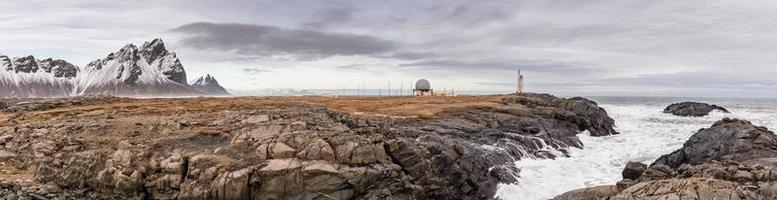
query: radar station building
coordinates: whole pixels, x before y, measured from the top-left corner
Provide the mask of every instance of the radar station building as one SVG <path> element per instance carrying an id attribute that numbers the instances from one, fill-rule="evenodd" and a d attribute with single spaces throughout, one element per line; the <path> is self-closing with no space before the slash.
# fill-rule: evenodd
<path id="1" fill-rule="evenodd" d="M 415 87 L 413 91 L 415 96 L 432 96 L 433 94 L 433 89 L 431 89 L 431 86 L 429 81 L 425 79 L 420 79 L 415 83 Z"/>

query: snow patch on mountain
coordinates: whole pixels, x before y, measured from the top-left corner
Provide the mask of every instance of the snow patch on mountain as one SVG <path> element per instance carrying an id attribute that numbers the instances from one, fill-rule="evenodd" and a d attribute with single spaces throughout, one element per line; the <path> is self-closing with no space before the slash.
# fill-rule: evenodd
<path id="1" fill-rule="evenodd" d="M 10 58 L 4 55 L 0 55 L 0 97 L 14 98 L 29 97 L 62 97 L 69 96 L 73 89 L 73 83 L 72 79 L 78 74 L 79 70 L 77 67 L 63 60 L 55 60 L 50 58 L 38 60 L 31 56 L 16 58 Z"/>

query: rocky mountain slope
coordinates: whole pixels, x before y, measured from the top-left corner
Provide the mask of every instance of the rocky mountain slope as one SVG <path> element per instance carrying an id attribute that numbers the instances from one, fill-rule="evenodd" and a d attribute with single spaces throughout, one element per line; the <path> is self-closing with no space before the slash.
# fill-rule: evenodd
<path id="1" fill-rule="evenodd" d="M 722 200 L 745 199 L 777 199 L 777 149 L 777 135 L 763 127 L 756 126 L 749 122 L 743 120 L 727 118 L 717 122 L 709 128 L 698 131 L 685 143 L 681 149 L 661 157 L 649 166 L 641 163 L 628 163 L 623 172 L 623 180 L 612 186 L 602 186 L 571 191 L 556 197 L 555 199 L 669 199 L 711 199 Z"/>
<path id="2" fill-rule="evenodd" d="M 56 60 L 49 58 L 41 60 L 35 58 L 31 56 L 16 58 L 10 58 L 0 54 L 0 97 L 39 97 L 43 96 L 56 97 L 64 97 L 72 94 L 74 86 L 73 80 L 80 71 L 77 67 L 63 60 Z"/>
<path id="3" fill-rule="evenodd" d="M 216 79 L 209 74 L 206 74 L 208 75 L 199 78 L 192 82 L 191 86 L 210 95 L 229 95 L 229 94 L 225 88 L 220 85 Z"/>
<path id="4" fill-rule="evenodd" d="M 202 95 L 207 93 L 187 84 L 187 75 L 180 61 L 173 52 L 169 52 L 165 47 L 163 41 L 158 38 L 145 43 L 140 47 L 129 44 L 117 51 L 109 54 L 105 58 L 96 60 L 88 64 L 83 70 L 63 60 L 56 60 L 50 59 L 38 60 L 30 56 L 10 59 L 6 56 L 0 56 L 0 98 L 68 97 L 73 96 L 97 95 L 132 96 L 187 96 Z"/>
<path id="5" fill-rule="evenodd" d="M 583 146 L 576 135 L 586 131 L 593 133 L 614 133 L 605 111 L 583 99 L 562 99 L 548 95 L 496 96 L 359 98 L 287 97 L 164 99 L 90 98 L 11 102 L 0 117 L 0 196 L 34 198 L 143 199 L 493 199 L 498 183 L 515 183 L 520 173 L 513 161 L 528 158 L 551 158 L 563 155 L 567 149 Z"/>

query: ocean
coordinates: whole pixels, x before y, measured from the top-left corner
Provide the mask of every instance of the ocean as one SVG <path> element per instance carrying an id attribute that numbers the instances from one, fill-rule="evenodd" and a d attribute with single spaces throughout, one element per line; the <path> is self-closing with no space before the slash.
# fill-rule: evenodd
<path id="1" fill-rule="evenodd" d="M 570 156 L 554 159 L 536 160 L 528 159 L 515 162 L 521 170 L 518 184 L 500 185 L 497 194 L 499 198 L 507 200 L 523 200 L 548 199 L 567 191 L 592 186 L 614 184 L 621 179 L 621 171 L 627 162 L 636 161 L 649 164 L 662 155 L 679 149 L 688 138 L 699 129 L 709 127 L 715 122 L 725 117 L 739 118 L 751 121 L 755 125 L 766 127 L 772 131 L 777 130 L 777 99 L 674 98 L 664 97 L 588 97 L 602 106 L 615 121 L 616 129 L 622 134 L 603 137 L 592 137 L 582 133 L 580 137 L 584 145 L 584 149 L 571 149 Z M 696 101 L 719 105 L 728 109 L 732 114 L 716 112 L 704 117 L 680 117 L 662 113 L 663 109 L 669 104 L 684 101 Z"/>

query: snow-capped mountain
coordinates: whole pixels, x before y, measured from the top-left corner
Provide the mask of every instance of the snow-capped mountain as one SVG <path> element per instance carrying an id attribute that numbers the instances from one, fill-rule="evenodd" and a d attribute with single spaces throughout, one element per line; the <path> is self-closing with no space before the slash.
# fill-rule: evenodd
<path id="1" fill-rule="evenodd" d="M 150 42 L 146 42 L 139 48 L 133 44 L 129 44 L 117 51 L 109 54 L 104 58 L 93 61 L 81 70 L 76 66 L 63 60 L 47 59 L 39 60 L 31 56 L 15 58 L 0 55 L 0 98 L 64 97 L 86 95 L 143 96 L 193 96 L 210 94 L 211 90 L 198 89 L 203 87 L 214 88 L 218 87 L 225 91 L 211 75 L 205 76 L 196 86 L 192 86 L 187 83 L 186 73 L 180 61 L 173 52 L 169 52 L 161 39 L 155 39 Z"/>
<path id="2" fill-rule="evenodd" d="M 206 76 L 201 77 L 196 80 L 192 82 L 191 86 L 210 95 L 229 95 L 229 94 L 226 90 L 226 89 L 221 86 L 216 79 L 209 74 L 206 74 Z"/>
<path id="3" fill-rule="evenodd" d="M 198 95 L 205 94 L 187 85 L 185 71 L 180 61 L 175 54 L 166 50 L 161 39 L 154 39 L 153 41 L 147 42 L 140 48 L 130 43 L 116 52 L 110 54 L 105 58 L 94 61 L 88 64 L 76 80 L 75 95 L 85 95 L 102 94 L 122 96 L 166 96 L 189 95 Z"/>
<path id="4" fill-rule="evenodd" d="M 41 60 L 36 59 L 32 56 L 16 58 L 10 58 L 4 55 L 0 55 L 0 97 L 63 97 L 71 95 L 74 87 L 73 79 L 78 75 L 79 68 L 63 60 L 55 60 L 50 58 Z"/>

